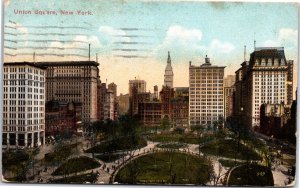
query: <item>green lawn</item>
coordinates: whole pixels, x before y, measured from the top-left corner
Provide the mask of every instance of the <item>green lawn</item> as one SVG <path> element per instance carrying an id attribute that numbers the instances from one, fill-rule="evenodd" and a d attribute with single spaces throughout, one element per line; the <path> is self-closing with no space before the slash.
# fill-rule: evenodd
<path id="1" fill-rule="evenodd" d="M 236 156 L 236 159 L 249 160 L 259 160 L 261 159 L 259 155 L 254 151 L 241 144 L 239 144 L 234 140 L 228 139 L 224 139 L 222 140 L 217 140 L 208 144 L 203 146 L 200 150 L 205 153 L 212 155 L 230 158 L 235 159 Z"/>
<path id="2" fill-rule="evenodd" d="M 232 170 L 232 171 L 229 178 L 228 183 L 229 186 L 272 186 L 274 185 L 274 181 L 272 173 L 270 169 L 264 166 L 256 165 L 252 164 L 250 165 L 243 165 L 236 168 Z"/>
<path id="3" fill-rule="evenodd" d="M 86 174 L 80 175 L 70 177 L 62 178 L 53 180 L 48 183 L 54 183 L 61 184 L 59 183 L 68 184 L 72 183 L 77 184 L 81 184 L 87 182 L 93 183 L 97 181 L 97 179 L 98 175 L 95 173 L 90 173 Z"/>
<path id="4" fill-rule="evenodd" d="M 206 159 L 199 157 L 181 153 L 171 152 L 161 152 L 147 155 L 140 157 L 134 160 L 121 169 L 116 176 L 115 181 L 120 183 L 137 184 L 190 184 L 205 185 L 209 180 L 209 173 L 213 171 L 211 163 Z"/>
<path id="5" fill-rule="evenodd" d="M 54 175 L 67 175 L 72 173 L 79 172 L 87 170 L 96 168 L 100 166 L 99 162 L 98 162 L 95 160 L 85 156 L 81 156 L 81 157 L 69 159 L 68 161 L 64 163 L 51 174 Z"/>
<path id="6" fill-rule="evenodd" d="M 147 144 L 146 140 L 141 137 L 135 136 L 137 137 L 132 137 L 128 136 L 130 137 L 123 137 L 114 139 L 110 141 L 104 142 L 89 149 L 84 152 L 91 153 L 102 153 L 111 152 L 119 150 L 128 150 L 140 148 L 145 147 Z"/>
<path id="7" fill-rule="evenodd" d="M 72 145 L 59 146 L 56 148 L 55 148 L 54 152 L 46 154 L 45 157 L 45 162 L 50 163 L 59 163 L 63 162 L 72 154 L 72 150 L 77 147 L 77 144 L 70 144 Z"/>
<path id="8" fill-rule="evenodd" d="M 190 133 L 186 134 L 187 133 L 182 134 L 174 133 L 166 133 L 162 134 L 154 134 L 148 135 L 147 139 L 156 142 L 161 142 L 165 143 L 172 142 L 181 142 L 191 144 L 195 144 L 204 143 L 214 139 L 213 136 L 209 135 L 205 135 L 201 137 Z"/>

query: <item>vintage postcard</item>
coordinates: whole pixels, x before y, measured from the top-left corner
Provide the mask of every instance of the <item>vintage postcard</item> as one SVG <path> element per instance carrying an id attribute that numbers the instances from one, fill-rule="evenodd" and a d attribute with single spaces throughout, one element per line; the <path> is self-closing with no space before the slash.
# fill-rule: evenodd
<path id="1" fill-rule="evenodd" d="M 295 186 L 296 162 L 297 73 L 298 67 L 298 4 L 278 2 L 222 2 L 187 0 L 39 0 L 32 1 L 16 0 L 4 0 L 4 31 L 2 75 L 1 111 L 2 161 L 1 180 L 6 183 L 68 184 L 164 185 L 233 186 Z"/>

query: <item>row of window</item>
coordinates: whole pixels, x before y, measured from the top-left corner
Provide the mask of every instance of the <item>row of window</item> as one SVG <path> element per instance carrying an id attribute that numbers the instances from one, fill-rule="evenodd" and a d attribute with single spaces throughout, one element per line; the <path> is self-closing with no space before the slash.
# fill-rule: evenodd
<path id="1" fill-rule="evenodd" d="M 44 125 L 38 125 L 36 126 L 25 126 L 27 127 L 21 126 L 23 127 L 19 126 L 3 126 L 3 131 L 18 131 L 22 132 L 27 131 L 36 131 L 40 129 L 44 129 Z"/>
<path id="2" fill-rule="evenodd" d="M 39 124 L 43 124 L 44 123 L 44 119 L 37 119 L 33 120 L 27 120 L 27 123 L 26 120 L 3 120 L 3 125 L 27 125 Z"/>
<path id="3" fill-rule="evenodd" d="M 6 81 L 4 79 L 3 84 L 4 82 L 4 86 L 19 86 L 17 85 L 23 86 L 28 85 L 26 86 L 42 87 L 42 89 L 45 85 L 45 83 L 43 82 L 36 81 L 32 81 L 28 80 L 28 81 L 23 80 L 19 81 L 12 81 L 14 80 Z"/>
<path id="4" fill-rule="evenodd" d="M 4 67 L 4 72 L 7 73 L 12 72 L 10 73 L 25 72 L 37 74 L 44 75 L 44 70 L 39 70 L 31 68 L 20 67 L 18 68 L 14 67 L 8 68 L 10 67 Z"/>
<path id="5" fill-rule="evenodd" d="M 15 118 L 24 119 L 25 117 L 25 113 L 21 113 L 25 111 L 19 111 L 19 113 L 15 114 L 17 113 L 3 113 L 3 118 L 6 119 L 9 117 L 10 118 Z M 38 117 L 42 118 L 44 117 L 44 113 L 27 113 L 27 118 L 40 118 Z"/>

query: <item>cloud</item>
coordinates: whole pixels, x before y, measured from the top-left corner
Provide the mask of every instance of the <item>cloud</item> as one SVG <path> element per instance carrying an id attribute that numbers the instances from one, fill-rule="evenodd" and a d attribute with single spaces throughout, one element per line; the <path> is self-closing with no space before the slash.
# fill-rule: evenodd
<path id="1" fill-rule="evenodd" d="M 200 30 L 196 29 L 189 29 L 176 25 L 170 27 L 167 32 L 167 35 L 164 42 L 166 44 L 170 44 L 174 42 L 178 42 L 181 44 L 186 45 L 193 41 L 196 42 L 200 42 L 202 38 L 202 33 Z"/>
<path id="2" fill-rule="evenodd" d="M 101 26 L 99 29 L 100 32 L 110 35 L 119 35 L 126 34 L 124 31 L 115 29 L 113 27 L 107 26 Z"/>
<path id="3" fill-rule="evenodd" d="M 91 52 L 94 49 L 99 49 L 101 46 L 101 44 L 98 38 L 99 37 L 93 36 L 86 36 L 78 35 L 73 38 L 73 42 L 62 43 L 60 42 L 51 42 L 49 46 L 50 47 L 70 48 L 84 48 L 88 49 L 88 44 L 91 44 Z M 77 53 L 76 49 L 68 51 L 69 52 Z M 88 43 L 84 43 L 74 42 L 76 41 L 84 41 Z M 51 51 L 53 51 L 52 49 Z"/>
<path id="4" fill-rule="evenodd" d="M 167 51 L 171 51 L 172 56 L 176 61 L 178 63 L 186 62 L 190 60 L 194 61 L 198 61 L 199 58 L 204 58 L 206 54 L 212 57 L 212 58 L 219 59 L 224 56 L 229 55 L 234 51 L 235 47 L 232 43 L 222 41 L 218 39 L 214 39 L 210 42 L 208 44 L 204 44 L 203 39 L 203 34 L 201 30 L 194 28 L 186 28 L 178 25 L 174 25 L 169 27 L 165 38 L 161 44 L 155 50 L 153 55 L 160 57 L 159 59 L 165 58 Z"/>
<path id="5" fill-rule="evenodd" d="M 298 31 L 297 29 L 285 28 L 281 28 L 278 33 L 278 35 L 276 39 L 274 40 L 268 40 L 263 43 L 263 46 L 268 47 L 275 47 L 282 46 L 286 47 L 291 46 L 295 47 L 297 46 L 298 36 Z"/>
<path id="6" fill-rule="evenodd" d="M 108 26 L 101 26 L 99 29 L 100 32 L 106 36 L 101 36 L 106 40 L 108 40 L 105 42 L 114 42 L 118 40 L 123 40 L 121 41 L 129 42 L 130 40 L 130 38 L 128 37 L 124 37 L 122 36 L 126 36 L 127 33 L 125 31 Z"/>
<path id="7" fill-rule="evenodd" d="M 276 47 L 280 46 L 279 42 L 277 41 L 272 40 L 268 40 L 264 42 L 263 46 L 268 47 Z"/>
<path id="8" fill-rule="evenodd" d="M 282 43 L 290 42 L 296 45 L 297 45 L 298 30 L 294 30 L 290 28 L 282 28 L 281 30 L 280 28 L 278 40 Z"/>
<path id="9" fill-rule="evenodd" d="M 162 43 L 153 51 L 153 55 L 157 55 L 164 58 L 167 51 L 175 52 L 177 59 L 193 56 L 200 53 L 206 49 L 206 48 L 202 43 L 202 37 L 203 35 L 201 30 L 193 28 L 186 28 L 178 25 L 174 25 L 169 27 L 167 31 L 166 36 Z"/>
<path id="10" fill-rule="evenodd" d="M 232 44 L 228 42 L 221 42 L 220 40 L 216 39 L 214 39 L 210 44 L 208 49 L 208 53 L 211 54 L 228 54 L 232 52 L 235 48 L 236 47 Z"/>

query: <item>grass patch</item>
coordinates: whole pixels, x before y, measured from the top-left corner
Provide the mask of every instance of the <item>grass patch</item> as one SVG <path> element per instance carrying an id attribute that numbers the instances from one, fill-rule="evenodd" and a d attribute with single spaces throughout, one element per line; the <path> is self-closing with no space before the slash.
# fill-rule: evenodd
<path id="1" fill-rule="evenodd" d="M 17 151 L 9 151 L 3 152 L 2 159 L 2 164 L 4 168 L 8 168 L 12 166 L 18 166 L 18 163 L 21 163 L 26 161 L 29 160 L 29 154 L 24 151 L 20 150 L 15 150 Z M 16 162 L 17 160 L 17 164 Z"/>
<path id="2" fill-rule="evenodd" d="M 187 133 L 182 134 L 174 133 L 167 133 L 163 134 L 152 134 L 147 137 L 150 140 L 156 142 L 168 143 L 171 142 L 181 142 L 191 144 L 201 144 L 210 141 L 214 139 L 213 136 L 209 135 L 205 135 L 201 137 L 199 136 L 195 136 L 195 135 L 190 133 L 186 134 Z"/>
<path id="3" fill-rule="evenodd" d="M 147 144 L 146 140 L 141 137 L 135 136 L 131 136 L 127 137 L 123 137 L 114 139 L 110 141 L 104 142 L 89 149 L 84 152 L 91 153 L 103 153 L 116 151 L 121 150 L 129 150 L 141 148 L 146 146 Z"/>
<path id="4" fill-rule="evenodd" d="M 221 166 L 228 167 L 232 167 L 244 164 L 243 162 L 237 162 L 239 161 L 235 162 L 234 160 L 229 160 L 219 159 L 219 162 L 223 165 Z"/>
<path id="5" fill-rule="evenodd" d="M 77 147 L 77 144 L 70 144 L 72 145 L 59 146 L 51 153 L 49 153 L 45 154 L 45 162 L 50 163 L 58 164 L 65 161 L 72 153 L 73 148 Z"/>
<path id="6" fill-rule="evenodd" d="M 125 155 L 122 154 L 104 154 L 100 155 L 96 155 L 95 157 L 107 163 L 108 162 L 112 162 L 118 159 L 119 159 Z"/>
<path id="7" fill-rule="evenodd" d="M 98 162 L 95 160 L 85 156 L 81 156 L 81 157 L 69 159 L 66 163 L 63 164 L 52 173 L 52 175 L 67 175 L 73 173 L 79 172 L 96 168 L 100 166 L 99 162 Z"/>
<path id="8" fill-rule="evenodd" d="M 168 148 L 173 149 L 186 148 L 187 146 L 187 144 L 183 143 L 173 142 L 169 142 L 171 143 L 158 144 L 157 147 L 162 148 Z"/>
<path id="9" fill-rule="evenodd" d="M 248 165 L 243 165 L 236 168 L 232 170 L 232 171 L 229 178 L 228 183 L 229 186 L 272 186 L 274 185 L 274 181 L 272 173 L 270 169 L 264 166 L 263 166 L 252 164 Z"/>
<path id="10" fill-rule="evenodd" d="M 236 159 L 249 160 L 260 160 L 261 158 L 256 152 L 252 150 L 241 144 L 238 145 L 236 141 L 235 140 L 227 139 L 225 140 L 217 140 L 201 147 L 201 151 L 208 154 L 212 155 L 225 157 L 234 159 L 236 156 Z M 238 146 L 239 148 L 239 153 L 238 150 Z"/>
<path id="11" fill-rule="evenodd" d="M 98 175 L 95 173 L 89 173 L 87 174 L 86 174 L 74 176 L 63 178 L 52 180 L 48 182 L 51 183 L 59 183 L 68 184 L 72 183 L 77 184 L 81 184 L 86 182 L 95 183 L 97 181 Z"/>
<path id="12" fill-rule="evenodd" d="M 171 184 L 190 184 L 205 185 L 209 180 L 210 176 L 209 174 L 213 171 L 211 163 L 206 159 L 198 156 L 194 156 L 182 153 L 172 152 L 162 152 L 158 153 L 154 153 L 140 157 L 132 161 L 120 170 L 116 176 L 115 181 L 120 183 L 137 184 L 162 184 L 166 183 Z"/>

